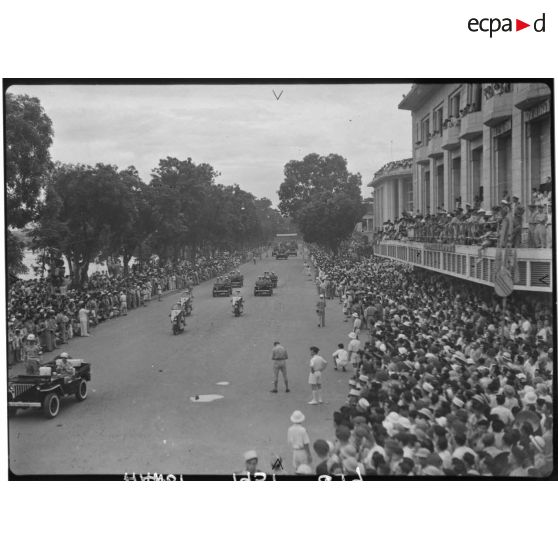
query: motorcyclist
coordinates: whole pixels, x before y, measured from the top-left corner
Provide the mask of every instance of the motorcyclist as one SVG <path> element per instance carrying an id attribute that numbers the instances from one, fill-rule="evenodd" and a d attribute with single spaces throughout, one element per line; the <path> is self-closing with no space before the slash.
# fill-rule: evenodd
<path id="1" fill-rule="evenodd" d="M 232 306 L 234 311 L 235 306 L 238 304 L 239 311 L 242 312 L 243 310 L 243 298 L 241 294 L 240 290 L 237 290 L 233 296 L 231 300 Z"/>
<path id="2" fill-rule="evenodd" d="M 189 307 L 191 311 L 192 309 L 192 300 L 191 291 L 187 288 L 182 294 L 180 298 L 180 303 L 182 307 L 186 312 L 188 308 Z"/>
<path id="3" fill-rule="evenodd" d="M 174 320 L 177 319 L 179 325 L 182 324 L 185 328 L 185 320 L 184 313 L 182 309 L 174 308 L 172 308 L 170 313 L 171 323 L 174 323 Z"/>

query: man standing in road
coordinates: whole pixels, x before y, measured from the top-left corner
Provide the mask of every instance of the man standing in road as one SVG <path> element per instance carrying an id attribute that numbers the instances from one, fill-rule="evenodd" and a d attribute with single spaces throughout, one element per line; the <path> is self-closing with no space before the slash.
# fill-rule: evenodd
<path id="1" fill-rule="evenodd" d="M 281 345 L 279 341 L 275 341 L 272 351 L 272 355 L 274 376 L 274 386 L 270 393 L 277 393 L 279 371 L 282 374 L 285 385 L 285 392 L 290 392 L 288 385 L 286 362 L 288 358 L 288 354 L 285 348 Z"/>
<path id="2" fill-rule="evenodd" d="M 314 346 L 310 347 L 311 354 L 310 365 L 310 370 L 308 383 L 310 384 L 312 391 L 312 399 L 308 404 L 314 405 L 323 403 L 321 390 L 322 388 L 322 380 L 321 382 L 322 373 L 325 369 L 327 365 L 327 361 L 319 354 L 319 348 Z"/>
<path id="3" fill-rule="evenodd" d="M 318 327 L 325 327 L 325 312 L 326 304 L 324 294 L 320 294 L 320 297 L 316 305 L 316 311 L 318 319 Z"/>

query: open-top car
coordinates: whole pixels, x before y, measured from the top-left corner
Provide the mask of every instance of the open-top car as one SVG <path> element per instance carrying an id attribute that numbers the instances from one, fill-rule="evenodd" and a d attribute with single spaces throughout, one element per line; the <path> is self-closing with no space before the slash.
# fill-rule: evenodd
<path id="1" fill-rule="evenodd" d="M 231 287 L 234 288 L 239 288 L 243 287 L 244 281 L 243 275 L 239 273 L 235 272 L 234 272 L 230 274 Z"/>
<path id="2" fill-rule="evenodd" d="M 225 277 L 221 277 L 216 279 L 213 288 L 213 297 L 220 296 L 231 296 L 232 291 L 232 287 L 230 279 Z"/>
<path id="3" fill-rule="evenodd" d="M 283 259 L 287 260 L 288 258 L 288 252 L 283 250 L 280 251 L 278 250 L 275 255 L 276 260 Z"/>
<path id="4" fill-rule="evenodd" d="M 68 364 L 74 368 L 74 373 L 62 372 L 56 372 L 62 359 L 57 359 L 41 366 L 38 375 L 19 375 L 8 380 L 8 412 L 10 417 L 14 417 L 19 408 L 27 409 L 33 407 L 42 408 L 44 416 L 49 419 L 57 416 L 60 409 L 60 403 L 62 398 L 74 395 L 79 402 L 87 398 L 87 382 L 91 380 L 91 366 L 82 359 L 67 359 Z"/>
<path id="5" fill-rule="evenodd" d="M 254 288 L 254 296 L 264 295 L 271 296 L 273 293 L 273 287 L 271 279 L 267 277 L 263 276 L 259 276 L 256 281 Z"/>

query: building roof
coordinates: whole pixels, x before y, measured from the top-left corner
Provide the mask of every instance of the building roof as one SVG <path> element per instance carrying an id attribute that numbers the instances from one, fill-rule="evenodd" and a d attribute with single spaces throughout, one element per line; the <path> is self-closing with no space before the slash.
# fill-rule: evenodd
<path id="1" fill-rule="evenodd" d="M 412 175 L 412 167 L 413 159 L 410 158 L 403 159 L 389 162 L 384 165 L 375 173 L 372 181 L 368 185 L 369 187 L 373 187 L 382 179 L 393 176 L 397 177 L 398 176 Z"/>
<path id="2" fill-rule="evenodd" d="M 409 92 L 404 96 L 403 100 L 399 103 L 398 108 L 405 110 L 415 110 L 422 106 L 427 99 L 431 97 L 434 92 L 443 86 L 443 84 L 413 84 Z"/>

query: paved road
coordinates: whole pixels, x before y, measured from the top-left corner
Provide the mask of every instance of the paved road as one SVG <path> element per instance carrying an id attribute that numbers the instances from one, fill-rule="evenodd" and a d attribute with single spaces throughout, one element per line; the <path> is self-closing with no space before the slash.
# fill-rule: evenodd
<path id="1" fill-rule="evenodd" d="M 73 356 L 92 362 L 92 379 L 87 400 L 81 403 L 72 398 L 64 400 L 58 417 L 47 421 L 37 409 L 21 411 L 9 423 L 10 465 L 15 474 L 119 474 L 135 472 L 227 474 L 242 467 L 242 453 L 248 449 L 257 449 L 263 470 L 268 470 L 273 454 L 281 455 L 287 471 L 292 473 L 291 454 L 285 440 L 290 414 L 296 409 L 303 410 L 311 439 L 332 436 L 332 414 L 341 404 L 347 392 L 347 375 L 333 371 L 331 362 L 325 374 L 325 405 L 309 406 L 310 392 L 307 382 L 310 345 L 317 344 L 328 361 L 338 341 L 347 339 L 347 324 L 343 324 L 339 304 L 332 301 L 328 310 L 326 328 L 319 330 L 315 316 L 316 289 L 305 275 L 302 258 L 277 261 L 264 258 L 255 265 L 246 263 L 242 268 L 245 278 L 245 314 L 240 318 L 233 318 L 228 298 L 213 298 L 209 281 L 195 288 L 194 313 L 188 320 L 186 331 L 177 337 L 171 334 L 168 314 L 175 297 L 171 295 L 94 329 L 91 337 L 74 339 L 66 346 Z M 270 353 L 274 339 L 280 340 L 289 352 L 288 370 L 291 393 L 285 394 L 281 382 L 279 394 L 271 394 L 272 378 Z M 256 276 L 269 268 L 279 274 L 279 284 L 272 297 L 253 297 L 252 290 Z M 193 402 L 189 398 L 199 394 L 222 394 L 224 398 L 207 403 Z M 215 385 L 221 381 L 231 382 L 226 386 Z"/>

